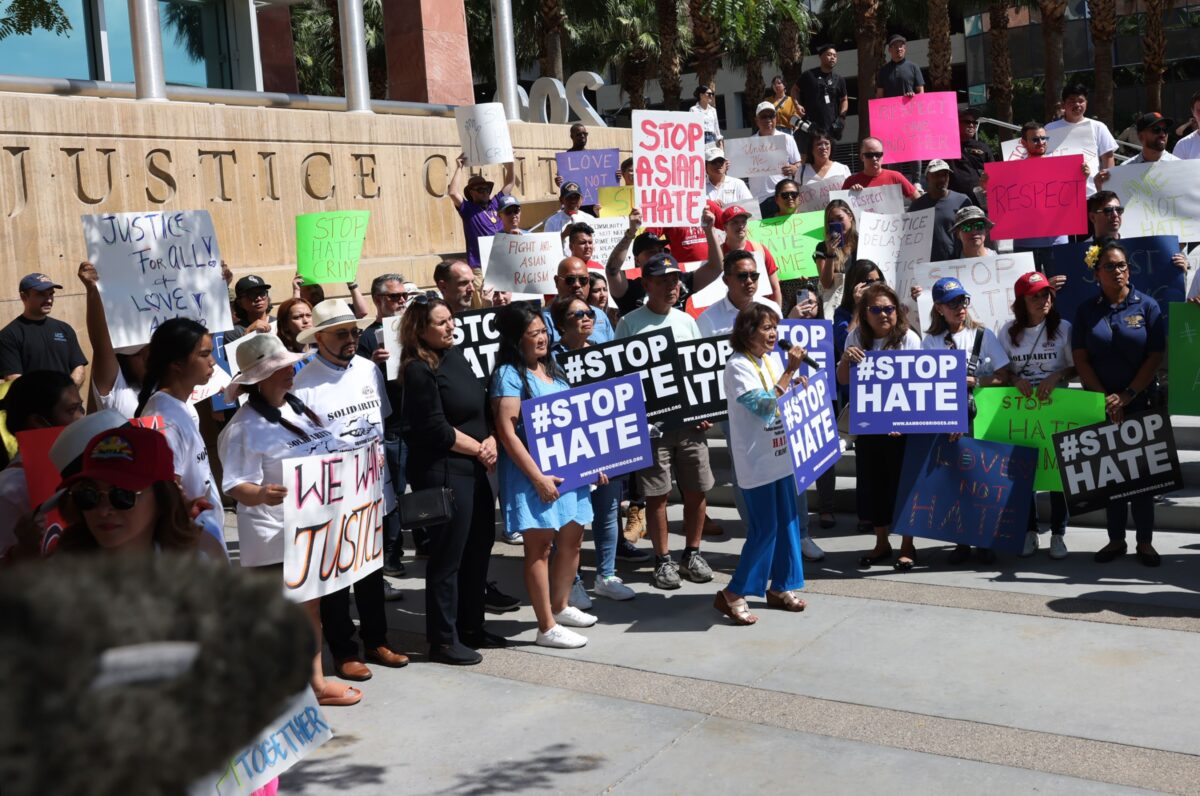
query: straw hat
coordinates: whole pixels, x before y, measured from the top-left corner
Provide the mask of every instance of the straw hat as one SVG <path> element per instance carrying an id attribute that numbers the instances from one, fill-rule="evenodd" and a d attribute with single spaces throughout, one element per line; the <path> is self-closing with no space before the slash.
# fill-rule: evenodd
<path id="1" fill-rule="evenodd" d="M 236 364 L 241 373 L 231 381 L 225 392 L 226 401 L 232 401 L 239 394 L 241 385 L 256 384 L 265 380 L 282 368 L 290 368 L 309 355 L 305 353 L 294 353 L 287 350 L 280 339 L 274 334 L 265 332 L 256 334 L 236 349 Z"/>
<path id="2" fill-rule="evenodd" d="M 312 310 L 313 320 L 313 326 L 301 331 L 296 338 L 298 343 L 310 343 L 314 338 L 316 333 L 329 330 L 343 326 L 354 325 L 361 330 L 368 328 L 374 321 L 370 318 L 356 319 L 348 304 L 342 300 L 334 299 L 328 299 L 317 304 Z"/>

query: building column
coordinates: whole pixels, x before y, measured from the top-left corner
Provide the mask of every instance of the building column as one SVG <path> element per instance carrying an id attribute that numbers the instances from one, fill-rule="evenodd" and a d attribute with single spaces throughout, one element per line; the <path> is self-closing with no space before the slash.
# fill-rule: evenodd
<path id="1" fill-rule="evenodd" d="M 166 101 L 165 76 L 162 56 L 161 31 L 157 0 L 128 0 L 129 14 L 136 97 L 140 100 L 157 101 Z"/>
<path id="2" fill-rule="evenodd" d="M 268 92 L 299 93 L 298 74 L 295 60 L 294 43 L 290 15 L 290 6 L 268 5 L 257 8 L 258 35 L 263 85 L 263 90 Z"/>
<path id="3" fill-rule="evenodd" d="M 383 0 L 385 44 L 388 73 L 388 99 L 454 105 L 474 104 L 474 90 L 463 0 Z"/>
<path id="4" fill-rule="evenodd" d="M 372 113 L 368 68 L 367 67 L 365 25 L 363 7 L 363 0 L 338 0 L 338 5 L 346 104 L 346 111 L 354 113 Z"/>

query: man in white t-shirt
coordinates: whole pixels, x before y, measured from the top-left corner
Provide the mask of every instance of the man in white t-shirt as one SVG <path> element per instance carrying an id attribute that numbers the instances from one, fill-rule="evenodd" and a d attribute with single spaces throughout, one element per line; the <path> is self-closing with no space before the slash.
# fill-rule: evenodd
<path id="1" fill-rule="evenodd" d="M 348 446 L 359 447 L 378 441 L 383 451 L 385 419 L 391 411 L 381 372 L 369 359 L 355 355 L 362 330 L 372 324 L 371 318 L 356 319 L 346 302 L 331 298 L 313 307 L 313 326 L 300 332 L 296 341 L 303 343 L 316 342 L 318 354 L 296 376 L 292 393 L 316 413 L 323 427 Z M 353 585 L 360 624 L 359 633 L 366 649 L 365 660 L 388 667 L 403 667 L 409 658 L 390 649 L 387 638 L 383 574 L 380 568 Z M 337 675 L 345 679 L 362 681 L 372 677 L 354 638 L 356 628 L 349 614 L 349 587 L 321 597 L 321 616 L 323 631 L 334 658 Z M 390 482 L 384 488 L 385 512 L 395 511 L 395 495 L 389 495 Z"/>
<path id="2" fill-rule="evenodd" d="M 1180 159 L 1200 159 L 1200 90 L 1192 94 L 1190 108 L 1193 122 L 1198 129 L 1193 131 L 1179 140 L 1173 150 L 1173 154 Z"/>
<path id="3" fill-rule="evenodd" d="M 754 198 L 745 182 L 739 178 L 727 176 L 728 162 L 722 148 L 711 146 L 705 150 L 706 172 L 706 193 L 708 199 L 715 201 L 723 207 L 738 203 L 750 202 Z"/>
<path id="4" fill-rule="evenodd" d="M 781 136 L 785 138 L 788 163 L 782 169 L 780 175 L 750 177 L 748 185 L 755 198 L 760 204 L 769 200 L 773 203 L 776 184 L 786 177 L 794 178 L 801 161 L 801 155 L 792 136 L 776 129 L 777 112 L 773 103 L 764 100 L 757 106 L 755 120 L 757 129 L 753 135 L 764 137 L 773 136 Z"/>
<path id="5" fill-rule="evenodd" d="M 1118 145 L 1111 132 L 1105 124 L 1097 120 L 1086 117 L 1088 96 L 1086 87 L 1081 84 L 1074 84 L 1064 87 L 1062 94 L 1063 118 L 1045 124 L 1046 131 L 1077 126 L 1089 126 L 1092 132 L 1099 168 L 1093 168 L 1093 174 L 1089 176 L 1086 195 L 1091 196 L 1097 189 L 1095 183 L 1095 172 L 1112 168 L 1115 162 L 1114 154 Z"/>
<path id="6" fill-rule="evenodd" d="M 579 184 L 573 181 L 564 183 L 560 189 L 560 210 L 548 218 L 545 222 L 543 228 L 544 232 L 556 232 L 571 224 L 583 221 L 588 222 L 597 220 L 594 216 L 582 210 L 582 194 Z"/>

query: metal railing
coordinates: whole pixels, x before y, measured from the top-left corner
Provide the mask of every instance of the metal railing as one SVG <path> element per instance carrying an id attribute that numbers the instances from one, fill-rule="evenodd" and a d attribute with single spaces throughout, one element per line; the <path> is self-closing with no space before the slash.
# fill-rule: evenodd
<path id="1" fill-rule="evenodd" d="M 1125 141 L 1117 140 L 1118 149 L 1114 154 L 1114 158 L 1117 163 L 1122 163 L 1141 152 L 1141 147 Z M 981 128 L 985 124 L 993 125 L 997 127 L 1019 133 L 1022 126 L 988 117 L 979 117 L 977 120 Z M 1132 150 L 1132 154 L 1127 154 L 1122 152 L 1123 147 Z"/>

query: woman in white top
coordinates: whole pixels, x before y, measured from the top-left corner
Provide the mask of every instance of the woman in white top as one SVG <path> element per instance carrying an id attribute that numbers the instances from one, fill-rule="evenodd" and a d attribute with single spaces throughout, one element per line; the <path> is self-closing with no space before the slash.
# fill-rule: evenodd
<path id="1" fill-rule="evenodd" d="M 852 176 L 849 167 L 832 159 L 832 141 L 827 132 L 815 127 L 809 134 L 809 145 L 805 155 L 805 161 L 801 166 L 796 177 L 801 185 L 827 180 L 837 179 L 839 183 L 835 189 L 840 189 L 840 182 Z"/>
<path id="2" fill-rule="evenodd" d="M 786 368 L 782 368 L 774 352 L 778 339 L 779 313 L 764 304 L 753 301 L 738 313 L 730 337 L 733 353 L 722 376 L 728 405 L 730 450 L 733 457 L 736 484 L 746 507 L 747 536 L 734 574 L 728 586 L 717 593 L 713 606 L 741 626 L 753 624 L 758 620 L 748 609 L 745 595 L 766 596 L 768 605 L 796 613 L 807 606 L 797 593 L 804 585 L 801 545 L 801 518 L 796 506 L 796 488 L 782 420 L 775 400 L 796 381 L 807 381 L 796 375 L 807 352 L 797 344 L 788 350 Z"/>
<path id="3" fill-rule="evenodd" d="M 690 108 L 691 112 L 699 114 L 702 119 L 702 123 L 705 135 L 705 146 L 720 146 L 724 140 L 719 128 L 719 121 L 715 105 L 716 99 L 714 86 L 697 86 L 694 93 L 697 103 Z"/>
<path id="4" fill-rule="evenodd" d="M 1008 355 L 993 332 L 971 317 L 969 311 L 971 297 L 956 279 L 948 277 L 937 280 L 932 289 L 934 307 L 931 313 L 931 322 L 921 346 L 925 350 L 963 350 L 967 352 L 967 386 L 969 391 L 979 386 L 1007 383 L 1008 377 Z M 972 546 L 960 544 L 949 554 L 948 563 L 954 565 L 962 563 L 970 556 Z M 995 562 L 995 552 L 987 548 L 978 548 L 977 557 L 982 564 Z"/>
<path id="5" fill-rule="evenodd" d="M 1074 374 L 1070 324 L 1061 318 L 1055 304 L 1055 290 L 1048 278 L 1039 272 L 1030 272 L 1020 277 L 1015 284 L 1014 318 L 1002 328 L 999 338 L 1009 357 L 1010 383 L 1027 398 L 1036 394 L 1038 401 L 1048 400 L 1053 390 L 1068 383 Z M 1050 557 L 1057 560 L 1067 557 L 1068 551 L 1065 545 L 1066 502 L 1062 492 L 1050 492 L 1049 496 L 1051 509 L 1051 532 Z M 1038 532 L 1035 491 L 1035 499 L 1031 504 L 1030 521 L 1021 557 L 1031 557 L 1038 549 Z"/>
<path id="6" fill-rule="evenodd" d="M 117 352 L 112 345 L 103 304 L 98 288 L 99 277 L 94 265 L 85 261 L 79 265 L 78 277 L 84 286 L 86 299 L 85 323 L 92 350 L 91 392 L 97 409 L 114 409 L 131 419 L 136 413 L 138 393 L 145 375 L 148 347 L 144 345 Z"/>
<path id="7" fill-rule="evenodd" d="M 342 447 L 336 438 L 324 428 L 312 410 L 290 393 L 294 381 L 295 365 L 307 354 L 289 352 L 276 335 L 258 334 L 236 350 L 239 373 L 225 393 L 231 404 L 240 392 L 249 396 L 217 438 L 223 470 L 222 490 L 238 503 L 237 514 L 240 564 L 245 567 L 257 567 L 281 580 L 284 555 L 284 510 L 282 503 L 289 490 L 284 484 L 283 463 L 285 459 L 332 452 Z M 320 658 L 320 598 L 302 603 L 315 629 L 316 651 L 310 684 L 322 706 L 343 706 L 357 704 L 363 698 L 360 689 L 328 682 L 323 675 Z"/>
<path id="8" fill-rule="evenodd" d="M 186 500 L 200 511 L 195 522 L 218 540 L 225 550 L 221 497 L 210 468 L 207 448 L 199 430 L 199 416 L 189 399 L 196 387 L 208 383 L 215 367 L 212 338 L 203 325 L 191 319 L 173 318 L 162 323 L 150 338 L 146 375 L 140 394 L 136 413 L 139 417 L 162 416 L 163 430 L 174 456 L 176 473 Z"/>
<path id="9" fill-rule="evenodd" d="M 905 449 L 905 437 L 896 432 L 885 435 L 859 435 L 856 440 L 856 489 L 864 495 L 864 512 L 874 528 L 877 541 L 872 551 L 860 559 L 859 566 L 866 568 L 890 559 L 892 555 L 889 534 Z M 845 350 L 837 366 L 838 384 L 850 384 L 850 367 L 863 361 L 868 350 L 917 350 L 921 348 L 920 338 L 909 327 L 905 308 L 892 288 L 884 284 L 874 284 L 864 290 L 855 309 L 855 325 L 847 337 Z M 913 537 L 903 535 L 899 559 L 894 566 L 897 570 L 907 571 L 913 568 L 916 558 Z"/>

